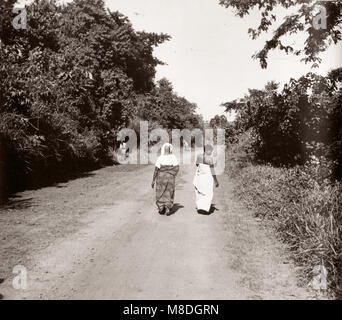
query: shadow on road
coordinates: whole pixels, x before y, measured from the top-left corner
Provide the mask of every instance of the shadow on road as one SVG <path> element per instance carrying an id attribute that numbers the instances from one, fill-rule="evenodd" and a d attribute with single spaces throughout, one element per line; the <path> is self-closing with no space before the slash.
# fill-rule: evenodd
<path id="1" fill-rule="evenodd" d="M 199 213 L 197 214 L 206 215 L 208 216 L 214 213 L 215 211 L 219 211 L 218 207 L 217 209 L 215 205 L 216 204 L 212 204 L 210 209 L 209 212 L 208 212 L 204 210 L 200 210 L 196 211 Z"/>
<path id="2" fill-rule="evenodd" d="M 15 195 L 4 204 L 0 207 L 0 209 L 3 209 L 3 212 L 6 212 L 6 210 L 22 210 L 31 207 L 31 203 L 33 198 L 22 198 L 19 196 Z"/>
<path id="3" fill-rule="evenodd" d="M 175 203 L 173 206 L 173 207 L 170 212 L 170 215 L 172 215 L 178 212 L 178 210 L 184 208 L 184 206 L 178 203 Z"/>

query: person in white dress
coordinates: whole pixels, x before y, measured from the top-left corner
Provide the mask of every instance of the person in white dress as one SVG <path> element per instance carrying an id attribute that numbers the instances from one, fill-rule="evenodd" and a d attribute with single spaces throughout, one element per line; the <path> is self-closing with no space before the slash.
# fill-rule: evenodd
<path id="1" fill-rule="evenodd" d="M 203 212 L 209 213 L 211 209 L 213 194 L 214 182 L 216 187 L 220 187 L 216 176 L 214 170 L 213 147 L 210 145 L 205 145 L 203 154 L 199 155 L 196 160 L 196 165 L 197 167 L 193 183 L 196 193 L 196 207 L 199 213 Z"/>

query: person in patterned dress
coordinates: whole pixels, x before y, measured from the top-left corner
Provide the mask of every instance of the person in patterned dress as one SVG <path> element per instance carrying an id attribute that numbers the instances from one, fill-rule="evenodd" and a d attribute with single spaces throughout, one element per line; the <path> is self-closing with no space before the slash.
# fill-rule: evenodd
<path id="1" fill-rule="evenodd" d="M 161 154 L 156 161 L 152 184 L 152 188 L 156 187 L 156 204 L 158 208 L 159 213 L 162 214 L 170 215 L 174 203 L 175 189 L 175 179 L 178 173 L 179 169 L 179 163 L 176 157 L 173 153 L 173 146 L 168 143 L 164 144 L 161 150 Z"/>

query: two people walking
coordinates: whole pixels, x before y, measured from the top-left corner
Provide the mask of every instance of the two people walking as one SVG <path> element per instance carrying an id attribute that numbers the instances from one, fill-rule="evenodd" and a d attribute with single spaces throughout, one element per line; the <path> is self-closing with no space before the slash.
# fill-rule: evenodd
<path id="1" fill-rule="evenodd" d="M 156 187 L 156 204 L 160 214 L 170 215 L 174 203 L 175 189 L 175 179 L 179 171 L 179 163 L 176 157 L 173 153 L 173 146 L 167 142 L 161 149 L 161 154 L 158 158 L 155 165 L 155 169 L 152 182 L 152 188 Z M 212 204 L 214 182 L 216 187 L 220 186 L 214 171 L 213 147 L 210 145 L 205 145 L 203 154 L 199 155 L 196 160 L 196 166 L 197 166 L 193 183 L 196 193 L 196 207 L 199 212 L 209 212 Z"/>

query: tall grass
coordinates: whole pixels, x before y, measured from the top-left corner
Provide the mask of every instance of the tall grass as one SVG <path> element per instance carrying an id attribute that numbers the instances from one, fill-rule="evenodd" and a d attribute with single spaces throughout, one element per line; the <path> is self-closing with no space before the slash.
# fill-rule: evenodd
<path id="1" fill-rule="evenodd" d="M 317 167 L 310 166 L 291 168 L 277 168 L 265 165 L 254 165 L 249 160 L 239 161 L 239 149 L 234 156 L 230 155 L 228 166 L 230 176 L 234 178 L 236 195 L 243 200 L 247 207 L 253 209 L 256 215 L 268 221 L 272 221 L 281 239 L 288 244 L 293 256 L 294 261 L 301 267 L 301 278 L 307 285 L 312 278 L 313 267 L 323 264 L 328 272 L 328 290 L 338 298 L 342 298 L 342 183 L 331 184 L 328 180 L 318 179 Z"/>

